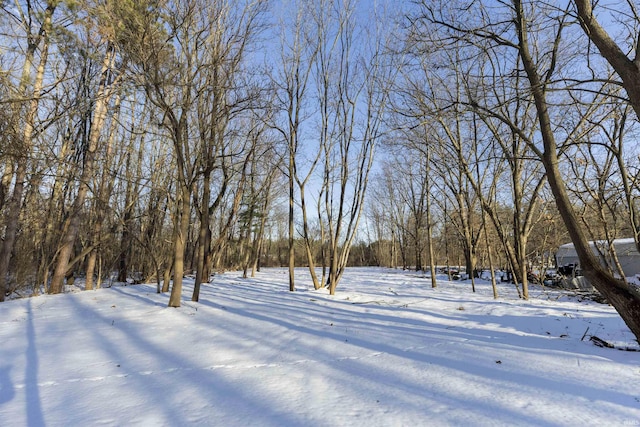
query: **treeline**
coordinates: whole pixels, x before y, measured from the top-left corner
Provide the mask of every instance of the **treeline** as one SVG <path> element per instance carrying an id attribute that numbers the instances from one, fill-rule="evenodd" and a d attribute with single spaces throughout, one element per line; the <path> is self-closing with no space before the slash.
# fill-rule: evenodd
<path id="1" fill-rule="evenodd" d="M 349 257 L 348 252 L 359 226 L 374 150 L 382 133 L 382 121 L 392 73 L 392 57 L 386 54 L 390 32 L 364 23 L 375 20 L 375 10 L 354 3 L 328 2 L 271 3 L 262 1 L 47 1 L 2 3 L 2 98 L 0 170 L 0 196 L 3 240 L 0 252 L 0 300 L 13 293 L 62 292 L 66 282 L 76 276 L 85 276 L 87 290 L 102 285 L 104 279 L 157 281 L 160 291 L 171 291 L 170 305 L 179 306 L 183 275 L 196 274 L 194 301 L 198 299 L 199 285 L 217 270 L 235 267 L 254 272 L 261 265 L 290 264 L 292 291 L 294 287 L 293 266 L 323 264 L 325 273 L 314 279 L 316 287 L 329 286 L 333 293 Z"/>
<path id="2" fill-rule="evenodd" d="M 586 277 L 614 304 L 635 333 L 640 332 L 637 290 L 620 277 L 620 265 L 601 266 L 588 247 L 587 240 L 634 236 L 640 242 L 638 207 L 640 150 L 637 145 L 640 70 L 634 67 L 640 21 L 633 2 L 596 10 L 611 27 L 609 33 L 599 25 L 588 1 L 518 2 L 417 1 L 374 5 L 353 0 L 290 1 L 162 0 L 135 1 L 40 0 L 2 2 L 0 56 L 0 204 L 2 243 L 0 250 L 0 295 L 62 292 L 67 279 L 81 274 L 88 290 L 114 279 L 156 280 L 160 292 L 171 291 L 169 306 L 179 306 L 184 274 L 195 274 L 194 300 L 198 299 L 200 285 L 219 269 L 238 268 L 250 275 L 262 265 L 288 265 L 290 290 L 295 290 L 294 266 L 308 265 L 315 288 L 328 287 L 333 294 L 347 265 L 374 264 L 433 270 L 435 265 L 464 265 L 468 269 L 503 267 L 512 270 L 524 298 L 528 298 L 527 272 L 546 265 L 557 246 L 570 240 L 576 245 Z"/>

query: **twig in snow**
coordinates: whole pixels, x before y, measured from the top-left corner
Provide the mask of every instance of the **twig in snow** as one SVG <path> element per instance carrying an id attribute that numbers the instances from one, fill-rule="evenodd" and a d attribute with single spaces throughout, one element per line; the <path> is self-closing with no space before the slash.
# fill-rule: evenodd
<path id="1" fill-rule="evenodd" d="M 589 330 L 589 327 L 587 327 L 587 328 L 581 339 L 581 341 L 583 341 L 587 334 Z"/>

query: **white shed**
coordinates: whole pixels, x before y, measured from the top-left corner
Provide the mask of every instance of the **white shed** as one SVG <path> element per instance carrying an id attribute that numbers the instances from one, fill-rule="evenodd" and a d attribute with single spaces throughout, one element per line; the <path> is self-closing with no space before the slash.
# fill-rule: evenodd
<path id="1" fill-rule="evenodd" d="M 626 277 L 633 277 L 640 273 L 640 253 L 637 249 L 633 238 L 627 238 L 623 239 L 615 239 L 613 242 L 614 249 Z M 579 260 L 576 252 L 573 243 L 569 243 L 560 246 L 556 254 L 556 258 L 558 267 L 564 266 L 572 264 L 579 265 Z M 606 241 L 591 241 L 589 243 L 594 253 L 601 261 L 604 266 L 609 265 L 615 270 L 614 264 L 611 262 L 612 258 L 607 248 L 608 245 Z"/>

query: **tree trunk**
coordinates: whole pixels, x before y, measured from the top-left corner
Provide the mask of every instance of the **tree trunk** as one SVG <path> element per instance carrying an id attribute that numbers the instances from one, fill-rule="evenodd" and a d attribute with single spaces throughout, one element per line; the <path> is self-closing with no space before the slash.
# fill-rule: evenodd
<path id="1" fill-rule="evenodd" d="M 95 247 L 89 254 L 86 270 L 85 290 L 90 290 L 94 288 L 93 281 L 96 264 L 100 249 L 105 213 L 113 186 L 107 184 L 110 169 L 112 164 L 114 143 L 118 121 L 114 119 L 109 132 L 104 165 L 101 177 L 100 178 L 93 205 L 94 209 L 95 222 L 92 230 L 90 244 Z M 118 115 L 120 110 L 120 97 L 117 96 L 115 104 L 116 115 Z"/>
<path id="2" fill-rule="evenodd" d="M 414 229 L 414 245 L 415 267 L 415 271 L 423 271 L 422 255 L 423 249 L 422 250 L 421 238 L 418 225 Z"/>
<path id="3" fill-rule="evenodd" d="M 538 74 L 529 50 L 523 7 L 520 1 L 514 0 L 517 17 L 516 21 L 519 41 L 520 53 L 525 71 L 529 79 L 536 106 L 536 111 L 544 148 L 542 160 L 546 170 L 548 182 L 554 196 L 559 213 L 562 218 L 576 250 L 585 277 L 613 306 L 618 312 L 636 338 L 640 343 L 640 292 L 605 271 L 593 253 L 584 234 L 567 193 L 565 183 L 560 172 L 556 143 L 548 111 L 544 89 L 545 87 Z M 640 110 L 636 110 L 640 115 Z"/>
<path id="4" fill-rule="evenodd" d="M 592 0 L 574 0 L 578 13 L 579 20 L 582 27 L 590 39 L 597 47 L 601 54 L 615 70 L 622 80 L 622 84 L 626 91 L 630 99 L 630 104 L 640 120 L 640 47 L 636 39 L 636 56 L 632 61 L 622 50 L 599 23 L 593 13 L 592 6 Z"/>
<path id="5" fill-rule="evenodd" d="M 130 243 L 130 231 L 131 221 L 133 214 L 132 194 L 133 190 L 133 180 L 128 178 L 125 193 L 125 203 L 123 217 L 123 227 L 120 239 L 120 248 L 118 260 L 118 276 L 117 280 L 120 282 L 126 283 L 128 276 L 128 263 Z M 128 172 L 130 168 L 130 161 L 131 153 L 128 151 L 125 164 L 125 168 Z"/>
<path id="6" fill-rule="evenodd" d="M 294 277 L 295 261 L 294 234 L 294 178 L 293 174 L 295 173 L 295 155 L 293 151 L 293 148 L 290 143 L 289 150 L 289 166 L 288 170 L 289 174 L 289 199 L 288 234 L 288 256 L 289 278 L 289 291 L 295 291 L 295 281 Z"/>
<path id="7" fill-rule="evenodd" d="M 265 200 L 262 209 L 262 215 L 260 220 L 260 224 L 256 241 L 254 257 L 253 256 L 251 277 L 255 277 L 256 272 L 260 271 L 261 259 L 263 251 L 264 241 L 264 235 L 266 223 L 268 217 L 267 212 L 269 206 L 270 200 L 269 189 L 267 189 L 267 193 L 265 196 Z"/>
<path id="8" fill-rule="evenodd" d="M 601 293 L 618 312 L 640 343 L 640 293 L 620 279 L 616 279 L 601 266 L 598 260 L 594 255 L 582 230 L 579 226 L 579 222 L 565 190 L 565 184 L 560 175 L 555 149 L 545 153 L 544 162 L 548 175 L 549 183 L 555 198 L 558 210 L 566 226 L 579 258 L 581 267 L 584 275 L 591 285 Z"/>
<path id="9" fill-rule="evenodd" d="M 63 281 L 67 273 L 71 256 L 81 221 L 81 215 L 84 202 L 89 190 L 89 183 L 94 171 L 95 156 L 103 127 L 106 120 L 108 109 L 108 103 L 111 97 L 114 83 L 110 81 L 110 75 L 115 58 L 115 50 L 112 46 L 108 46 L 103 60 L 101 80 L 96 97 L 89 138 L 89 146 L 85 155 L 83 168 L 80 179 L 79 189 L 65 225 L 55 268 L 48 293 L 60 293 L 63 289 Z"/>
<path id="10" fill-rule="evenodd" d="M 486 220 L 486 214 L 484 210 L 481 212 L 482 218 L 482 225 L 484 233 L 485 243 L 487 247 L 487 252 L 490 271 L 492 288 L 494 300 L 499 298 L 496 281 L 495 270 L 492 253 L 491 245 L 489 239 Z"/>
<path id="11" fill-rule="evenodd" d="M 520 281 L 522 285 L 522 296 L 525 300 L 529 299 L 528 280 L 528 268 L 526 258 L 526 241 L 525 237 L 521 236 L 517 236 L 516 240 L 517 250 L 518 254 L 517 255 L 518 262 L 516 265 L 519 270 L 515 277 L 520 276 Z"/>
<path id="12" fill-rule="evenodd" d="M 475 282 L 473 276 L 473 272 L 475 269 L 476 261 L 475 246 L 470 241 L 466 241 L 464 245 L 464 249 L 465 265 L 466 274 L 471 278 L 472 290 L 475 293 Z"/>
<path id="13" fill-rule="evenodd" d="M 427 210 L 427 223 L 428 221 L 427 229 L 427 241 L 429 257 L 429 265 L 430 269 L 431 281 L 432 288 L 437 288 L 436 271 L 436 262 L 434 253 L 432 225 L 430 224 L 431 218 L 429 211 L 430 207 L 428 205 Z"/>
<path id="14" fill-rule="evenodd" d="M 19 227 L 19 221 L 21 210 L 29 159 L 33 143 L 32 139 L 48 56 L 49 46 L 49 34 L 52 24 L 52 19 L 57 3 L 53 2 L 47 5 L 42 26 L 39 35 L 33 40 L 29 37 L 31 41 L 27 49 L 19 91 L 27 99 L 31 98 L 26 116 L 22 138 L 21 155 L 17 159 L 14 188 L 7 205 L 7 213 L 4 219 L 6 224 L 3 240 L 0 249 L 0 301 L 4 301 L 7 290 L 7 283 L 10 261 Z M 43 41 L 40 60 L 36 72 L 33 88 L 30 95 L 24 93 L 27 89 L 29 77 L 33 64 L 34 55 L 41 40 Z M 7 173 L 6 187 L 8 187 L 11 176 Z M 9 170 L 14 168 L 9 166 Z"/>
<path id="15" fill-rule="evenodd" d="M 182 177 L 180 186 L 181 190 L 180 199 L 177 215 L 179 219 L 177 224 L 179 228 L 174 243 L 173 284 L 171 289 L 171 293 L 168 305 L 170 307 L 181 307 L 181 299 L 184 270 L 184 261 L 187 237 L 189 229 L 190 209 L 190 197 L 191 193 L 189 188 L 184 182 Z"/>
<path id="16" fill-rule="evenodd" d="M 303 237 L 305 245 L 305 250 L 307 258 L 308 266 L 313 285 L 316 290 L 321 288 L 324 284 L 317 278 L 314 256 L 312 249 L 309 231 L 307 214 L 305 192 L 304 184 L 299 187 L 300 191 L 301 206 L 303 226 Z"/>
<path id="17" fill-rule="evenodd" d="M 209 232 L 209 212 L 211 177 L 210 172 L 206 171 L 204 175 L 203 184 L 203 193 L 201 202 L 200 219 L 200 225 L 198 238 L 197 259 L 196 275 L 192 297 L 192 301 L 196 302 L 199 301 L 199 296 L 201 284 L 203 281 L 204 274 L 206 269 L 205 266 L 208 253 L 208 241 L 207 237 Z"/>
<path id="18" fill-rule="evenodd" d="M 165 293 L 169 291 L 171 279 L 171 274 L 173 270 L 173 258 L 172 256 L 167 258 L 166 264 L 163 275 L 163 281 L 161 289 L 161 293 Z"/>

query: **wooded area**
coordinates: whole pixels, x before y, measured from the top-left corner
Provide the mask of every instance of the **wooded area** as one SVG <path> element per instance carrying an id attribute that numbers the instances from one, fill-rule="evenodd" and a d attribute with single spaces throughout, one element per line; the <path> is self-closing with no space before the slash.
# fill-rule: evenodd
<path id="1" fill-rule="evenodd" d="M 198 301 L 200 288 L 217 270 L 238 269 L 252 275 L 262 266 L 289 266 L 289 289 L 295 290 L 294 266 L 308 266 L 316 289 L 327 286 L 333 295 L 347 265 L 375 265 L 430 270 L 435 287 L 435 267 L 465 266 L 468 273 L 481 269 L 512 271 L 521 296 L 528 299 L 528 273 L 553 265 L 553 253 L 563 243 L 573 241 L 586 278 L 613 304 L 636 336 L 640 338 L 640 293 L 622 275 L 613 250 L 611 265 L 602 266 L 587 244 L 592 239 L 613 243 L 615 238 L 632 237 L 640 248 L 638 123 L 640 116 L 640 17 L 634 0 L 601 7 L 588 0 L 557 2 L 410 1 L 376 5 L 353 0 L 287 1 L 124 0 L 0 1 L 0 141 L 0 298 L 64 292 L 65 282 L 83 276 L 88 290 L 112 280 L 156 281 L 159 292 L 171 292 L 169 306 L 179 306 L 184 275 L 195 275 L 194 301 Z"/>

